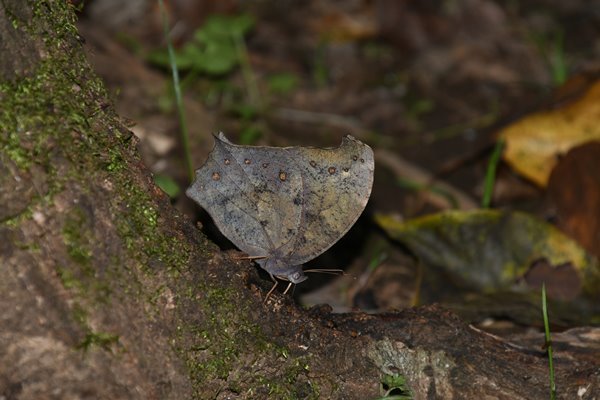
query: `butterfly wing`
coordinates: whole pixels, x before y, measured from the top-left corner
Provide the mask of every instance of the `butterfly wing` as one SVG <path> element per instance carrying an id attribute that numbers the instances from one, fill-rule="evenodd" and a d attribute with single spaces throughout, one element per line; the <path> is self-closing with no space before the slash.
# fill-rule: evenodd
<path id="1" fill-rule="evenodd" d="M 196 171 L 196 179 L 186 193 L 209 213 L 220 231 L 240 249 L 251 256 L 262 257 L 271 257 L 274 250 L 290 242 L 296 234 L 301 220 L 301 209 L 290 206 L 301 190 L 301 175 L 289 170 L 288 165 L 293 156 L 290 152 L 290 148 L 282 148 L 232 145 L 221 132 L 215 139 L 215 146 L 204 165 Z"/>
<path id="2" fill-rule="evenodd" d="M 240 249 L 251 256 L 267 258 L 259 263 L 270 273 L 286 276 L 297 270 L 297 266 L 318 256 L 339 240 L 351 227 L 363 211 L 371 192 L 374 170 L 374 160 L 371 148 L 350 136 L 345 137 L 339 148 L 323 149 L 304 147 L 290 147 L 284 148 L 236 145 L 229 142 L 222 133 L 215 140 L 215 146 L 205 164 L 196 171 L 196 179 L 186 193 L 209 213 L 220 231 Z"/>
<path id="3" fill-rule="evenodd" d="M 296 234 L 292 241 L 275 251 L 286 255 L 283 259 L 288 265 L 299 265 L 311 260 L 324 252 L 339 240 L 351 228 L 363 211 L 369 199 L 374 177 L 374 159 L 372 150 L 369 146 L 350 136 L 346 136 L 338 148 L 324 149 L 301 147 L 295 148 L 297 155 L 294 159 L 298 170 L 302 172 L 302 188 L 301 195 L 302 201 L 300 221 Z"/>

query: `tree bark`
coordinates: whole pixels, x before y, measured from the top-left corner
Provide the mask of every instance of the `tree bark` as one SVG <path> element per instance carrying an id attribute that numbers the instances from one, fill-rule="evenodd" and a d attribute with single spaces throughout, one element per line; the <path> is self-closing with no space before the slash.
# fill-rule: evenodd
<path id="1" fill-rule="evenodd" d="M 326 306 L 303 311 L 288 298 L 277 294 L 262 302 L 271 283 L 261 280 L 250 262 L 237 262 L 214 246 L 184 217 L 171 208 L 168 198 L 154 186 L 136 151 L 136 140 L 115 115 L 103 87 L 84 58 L 82 41 L 75 30 L 73 9 L 61 0 L 32 1 L 3 0 L 0 6 L 0 333 L 0 399 L 130 398 L 150 399 L 217 398 L 319 398 L 366 399 L 381 396 L 386 387 L 395 387 L 402 377 L 414 398 L 463 398 L 538 399 L 549 398 L 546 352 L 526 350 L 469 327 L 451 313 L 435 306 L 382 315 L 350 314 L 332 315 Z M 598 357 L 557 358 L 556 363 L 559 399 L 600 397 Z"/>

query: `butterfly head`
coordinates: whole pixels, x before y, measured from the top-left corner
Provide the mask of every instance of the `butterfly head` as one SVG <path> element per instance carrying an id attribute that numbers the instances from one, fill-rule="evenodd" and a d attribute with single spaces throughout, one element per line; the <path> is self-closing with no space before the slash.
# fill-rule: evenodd
<path id="1" fill-rule="evenodd" d="M 298 284 L 306 280 L 308 278 L 307 277 L 302 270 L 302 266 L 298 266 L 299 268 L 286 276 L 283 276 L 283 278 L 289 281 L 294 284 Z"/>
<path id="2" fill-rule="evenodd" d="M 305 275 L 301 265 L 290 265 L 282 260 L 275 257 L 268 257 L 264 259 L 256 261 L 261 267 L 272 275 L 295 284 L 301 283 L 307 279 L 307 276 Z"/>

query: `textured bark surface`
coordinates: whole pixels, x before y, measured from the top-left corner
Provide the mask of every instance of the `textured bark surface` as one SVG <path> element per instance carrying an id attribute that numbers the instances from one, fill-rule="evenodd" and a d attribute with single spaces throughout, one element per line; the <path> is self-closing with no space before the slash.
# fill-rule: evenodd
<path id="1" fill-rule="evenodd" d="M 36 1 L 6 0 L 0 4 L 0 147 L 0 398 L 17 399 L 120 398 L 160 399 L 207 398 L 318 398 L 365 399 L 381 396 L 383 387 L 403 376 L 414 398 L 463 398 L 548 399 L 547 358 L 542 350 L 530 351 L 473 329 L 442 308 L 430 307 L 383 315 L 348 314 L 331 315 L 327 306 L 304 311 L 279 294 L 262 303 L 271 282 L 262 281 L 248 262 L 235 262 L 206 240 L 190 222 L 173 210 L 167 198 L 154 186 L 137 153 L 135 138 L 124 128 L 106 101 L 104 89 L 89 67 L 74 25 L 73 11 L 60 0 Z M 560 357 L 556 364 L 560 399 L 600 397 L 599 357 L 580 357 Z"/>

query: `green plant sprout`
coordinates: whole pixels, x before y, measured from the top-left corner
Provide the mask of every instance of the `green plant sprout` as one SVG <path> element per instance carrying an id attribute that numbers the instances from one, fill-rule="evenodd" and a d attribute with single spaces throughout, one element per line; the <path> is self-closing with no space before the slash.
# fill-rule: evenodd
<path id="1" fill-rule="evenodd" d="M 382 264 L 388 259 L 388 255 L 385 251 L 379 250 L 370 260 L 368 266 L 368 270 L 372 272 L 374 271 Z"/>
<path id="2" fill-rule="evenodd" d="M 534 33 L 530 35 L 532 41 L 537 47 L 540 53 L 546 62 L 552 78 L 552 82 L 554 86 L 559 86 L 566 82 L 568 74 L 568 63 L 564 43 L 564 32 L 559 28 L 556 32 L 544 34 Z"/>
<path id="3" fill-rule="evenodd" d="M 495 181 L 497 168 L 505 143 L 504 139 L 499 139 L 496 143 L 492 154 L 487 167 L 486 174 L 484 182 L 484 190 L 481 207 L 483 208 L 489 208 L 491 203 Z"/>
<path id="4" fill-rule="evenodd" d="M 553 363 L 553 351 L 550 333 L 548 313 L 547 307 L 546 292 L 545 283 L 543 283 L 542 288 L 542 311 L 544 324 L 545 336 L 545 346 L 547 351 L 549 366 L 550 393 L 551 400 L 556 400 L 556 390 L 555 377 Z"/>
<path id="5" fill-rule="evenodd" d="M 381 381 L 381 387 L 385 392 L 382 397 L 377 398 L 377 400 L 409 400 L 413 399 L 411 392 L 407 385 L 405 377 L 401 375 L 385 375 Z"/>
<path id="6" fill-rule="evenodd" d="M 554 41 L 549 59 L 549 63 L 550 63 L 553 81 L 556 86 L 562 85 L 566 82 L 568 74 L 568 68 L 567 61 L 564 44 L 564 35 L 562 31 L 560 31 L 555 34 Z"/>

